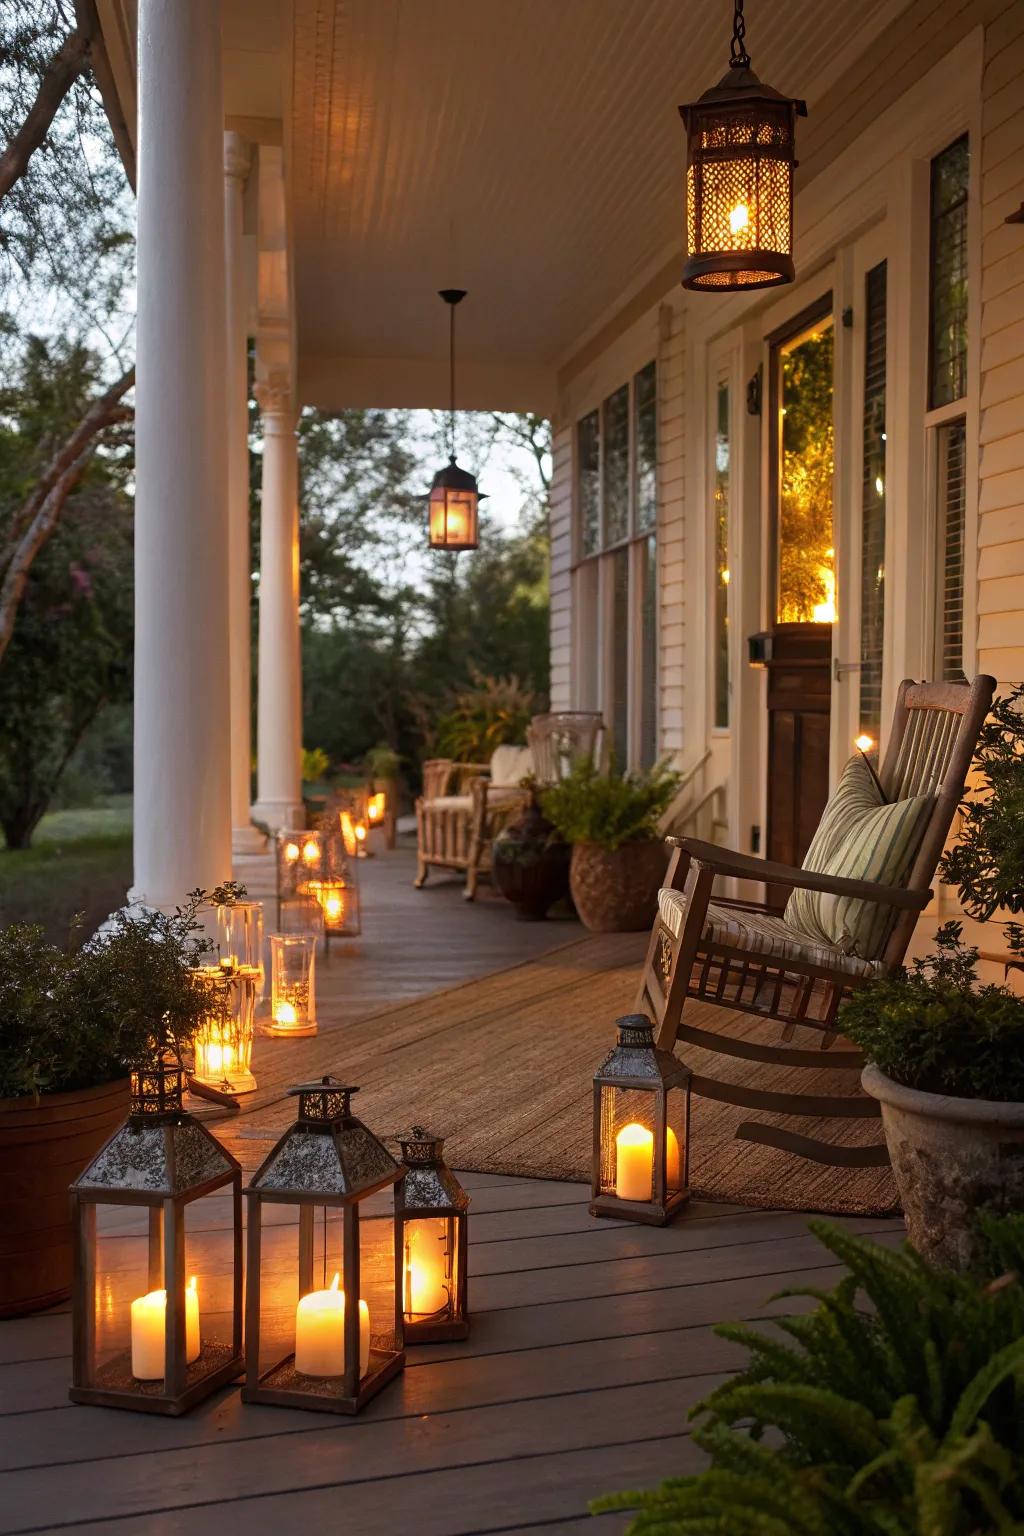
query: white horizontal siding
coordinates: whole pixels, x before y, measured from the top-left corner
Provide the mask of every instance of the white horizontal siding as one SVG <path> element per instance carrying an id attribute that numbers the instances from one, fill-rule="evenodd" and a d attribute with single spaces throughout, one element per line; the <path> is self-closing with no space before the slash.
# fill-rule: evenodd
<path id="1" fill-rule="evenodd" d="M 685 647 L 684 564 L 685 546 L 684 507 L 685 445 L 685 315 L 680 297 L 674 295 L 661 306 L 657 364 L 658 386 L 658 525 L 659 619 L 659 753 L 680 754 L 684 743 L 684 675 Z"/>
<path id="2" fill-rule="evenodd" d="M 550 613 L 550 706 L 552 710 L 568 710 L 571 706 L 571 642 L 572 630 L 571 579 L 572 437 L 570 426 L 560 425 L 554 429 L 552 449 L 552 476 L 549 501 L 551 606 Z"/>

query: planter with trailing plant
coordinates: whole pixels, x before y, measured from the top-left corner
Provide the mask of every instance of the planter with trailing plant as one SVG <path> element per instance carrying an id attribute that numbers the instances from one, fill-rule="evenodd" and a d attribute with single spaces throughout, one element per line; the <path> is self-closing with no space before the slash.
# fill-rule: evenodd
<path id="1" fill-rule="evenodd" d="M 129 1070 L 149 1059 L 158 1032 L 179 1054 L 195 1032 L 207 1004 L 189 974 L 199 962 L 205 941 L 195 917 L 198 896 L 172 917 L 150 912 L 123 918 L 107 937 L 68 953 L 48 943 L 40 926 L 16 925 L 0 932 L 0 1318 L 36 1310 L 65 1298 L 70 1293 L 72 1257 L 68 1186 L 123 1120 L 128 1110 Z"/>
<path id="2" fill-rule="evenodd" d="M 897 975 L 867 983 L 844 1004 L 840 1017 L 844 1033 L 863 1049 L 868 1064 L 862 1078 L 864 1089 L 880 1102 L 887 1143 L 911 1239 L 924 1254 L 960 1268 L 970 1261 L 976 1242 L 976 1216 L 980 1210 L 1007 1211 L 1024 1207 L 1024 999 L 1003 985 L 979 985 L 976 973 L 978 950 L 961 943 L 962 924 L 951 922 L 938 931 L 936 953 Z M 957 844 L 944 856 L 939 869 L 971 917 L 987 923 L 1002 911 L 1015 917 L 1024 907 L 1024 686 L 996 701 L 980 736 Z M 1022 955 L 1022 926 L 1010 920 L 1004 927 L 1011 965 Z"/>
<path id="3" fill-rule="evenodd" d="M 597 1501 L 595 1512 L 635 1510 L 628 1536 L 971 1536 L 1009 1536 L 1024 1529 L 1024 1219 L 982 1217 L 976 1267 L 966 1276 L 932 1264 L 907 1248 L 900 1251 L 816 1222 L 811 1229 L 847 1272 L 828 1294 L 812 1289 L 783 1292 L 815 1304 L 799 1317 L 779 1318 L 770 1333 L 732 1322 L 714 1329 L 728 1347 L 741 1346 L 751 1356 L 746 1368 L 720 1385 L 692 1411 L 692 1440 L 709 1464 L 689 1476 L 683 1467 L 650 1492 L 628 1492 Z"/>
<path id="4" fill-rule="evenodd" d="M 580 762 L 564 780 L 543 790 L 540 799 L 543 813 L 572 849 L 569 888 L 580 919 L 592 931 L 638 931 L 650 926 L 656 912 L 658 891 L 667 867 L 668 849 L 658 833 L 658 822 L 676 790 L 679 777 L 661 763 L 648 772 L 602 774 L 588 761 Z"/>
<path id="5" fill-rule="evenodd" d="M 531 786 L 528 802 L 523 811 L 498 834 L 493 843 L 491 857 L 493 881 L 496 887 L 514 907 L 519 918 L 529 921 L 543 920 L 554 903 L 568 896 L 571 849 L 545 817 L 540 807 L 535 786 Z"/>

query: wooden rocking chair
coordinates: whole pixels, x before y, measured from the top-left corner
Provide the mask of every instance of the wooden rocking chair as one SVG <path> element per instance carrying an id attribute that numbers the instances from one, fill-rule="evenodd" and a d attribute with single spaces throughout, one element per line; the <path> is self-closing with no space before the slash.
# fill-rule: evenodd
<path id="1" fill-rule="evenodd" d="M 790 1068 L 861 1070 L 861 1053 L 843 1045 L 835 1049 L 837 1012 L 844 997 L 868 979 L 900 968 L 919 915 L 930 899 L 932 881 L 962 795 L 978 737 L 996 686 L 993 678 L 979 675 L 969 684 L 902 682 L 879 784 L 888 803 L 930 793 L 936 797 L 908 879 L 900 888 L 777 864 L 690 838 L 667 838 L 673 851 L 645 962 L 637 1009 L 655 1018 L 659 1047 L 672 1051 L 677 1040 L 728 1057 Z M 878 959 L 861 959 L 810 938 L 784 921 L 780 905 L 714 897 L 713 884 L 719 876 L 866 900 L 897 910 L 895 921 Z M 880 1106 L 865 1095 L 827 1096 L 776 1092 L 695 1075 L 691 1090 L 705 1097 L 774 1115 L 875 1118 Z M 690 1026 L 682 1017 L 687 998 L 780 1021 L 782 1041 L 791 1039 L 798 1025 L 819 1032 L 820 1046 L 807 1050 Z M 851 1147 L 830 1144 L 763 1122 L 745 1122 L 735 1135 L 837 1166 L 884 1166 L 888 1160 L 885 1145 Z"/>

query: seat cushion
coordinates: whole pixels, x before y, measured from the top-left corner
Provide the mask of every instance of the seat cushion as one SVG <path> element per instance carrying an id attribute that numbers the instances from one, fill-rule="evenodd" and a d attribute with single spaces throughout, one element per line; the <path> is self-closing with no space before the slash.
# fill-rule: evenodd
<path id="1" fill-rule="evenodd" d="M 495 787 L 517 787 L 523 778 L 534 773 L 532 750 L 527 746 L 505 745 L 495 749 L 490 761 L 490 782 Z"/>
<path id="2" fill-rule="evenodd" d="M 472 796 L 467 794 L 442 796 L 424 800 L 420 803 L 425 811 L 458 811 L 470 814 L 473 808 Z"/>
<path id="3" fill-rule="evenodd" d="M 859 977 L 873 976 L 880 972 L 882 963 L 847 954 L 834 945 L 813 941 L 792 927 L 782 918 L 772 914 L 743 911 L 711 902 L 708 906 L 702 941 L 751 951 L 778 960 L 790 960 L 825 966 Z M 681 934 L 687 907 L 685 893 L 663 887 L 659 892 L 658 904 L 661 920 L 677 940 Z"/>
<path id="4" fill-rule="evenodd" d="M 907 880 L 934 807 L 935 796 L 927 794 L 886 803 L 878 782 L 863 755 L 848 761 L 836 791 L 829 801 L 803 863 L 805 870 L 899 887 Z M 787 924 L 815 942 L 833 945 L 847 954 L 870 960 L 880 958 L 896 918 L 896 909 L 866 900 L 795 888 L 784 913 Z"/>

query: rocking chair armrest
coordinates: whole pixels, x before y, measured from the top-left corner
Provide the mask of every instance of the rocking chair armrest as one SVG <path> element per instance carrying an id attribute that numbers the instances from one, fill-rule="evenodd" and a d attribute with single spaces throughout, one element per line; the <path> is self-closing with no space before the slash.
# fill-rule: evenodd
<path id="1" fill-rule="evenodd" d="M 666 839 L 670 844 L 679 848 L 693 860 L 721 875 L 791 886 L 836 895 L 869 900 L 882 905 L 910 910 L 922 911 L 931 898 L 932 892 L 886 886 L 876 882 L 818 873 L 743 854 L 700 840 L 687 837 Z"/>

